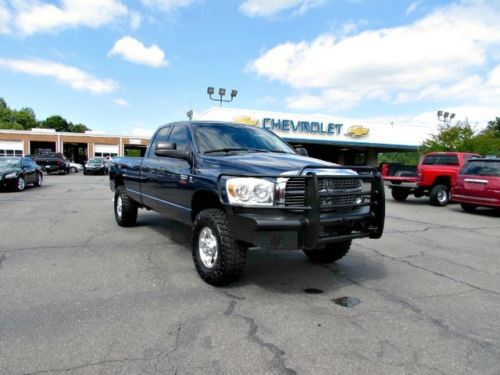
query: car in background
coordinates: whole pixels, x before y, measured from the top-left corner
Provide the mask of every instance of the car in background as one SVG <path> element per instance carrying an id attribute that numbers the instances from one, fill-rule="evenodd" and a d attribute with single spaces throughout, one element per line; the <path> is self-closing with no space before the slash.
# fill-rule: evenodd
<path id="1" fill-rule="evenodd" d="M 42 168 L 42 170 L 48 174 L 55 172 L 62 174 L 66 174 L 70 172 L 70 167 L 69 160 L 61 153 L 49 152 L 45 153 L 25 155 L 25 157 L 29 158 Z"/>
<path id="2" fill-rule="evenodd" d="M 452 200 L 459 203 L 465 212 L 474 212 L 477 207 L 483 207 L 500 208 L 500 158 L 490 157 L 485 158 L 476 158 L 470 159 L 459 171 L 456 183 L 451 192 Z"/>
<path id="3" fill-rule="evenodd" d="M 71 173 L 77 173 L 84 170 L 84 168 L 82 164 L 76 163 L 72 161 L 70 161 L 69 164 L 69 169 Z"/>
<path id="4" fill-rule="evenodd" d="M 17 191 L 21 191 L 25 189 L 26 185 L 31 184 L 35 186 L 41 186 L 43 181 L 43 170 L 29 158 L 25 157 L 0 157 L 0 187 L 6 187 Z"/>
<path id="5" fill-rule="evenodd" d="M 105 160 L 102 158 L 93 158 L 88 160 L 84 166 L 84 170 L 83 171 L 84 175 L 95 174 L 100 174 L 104 175 L 108 173 L 108 168 L 107 168 Z"/>

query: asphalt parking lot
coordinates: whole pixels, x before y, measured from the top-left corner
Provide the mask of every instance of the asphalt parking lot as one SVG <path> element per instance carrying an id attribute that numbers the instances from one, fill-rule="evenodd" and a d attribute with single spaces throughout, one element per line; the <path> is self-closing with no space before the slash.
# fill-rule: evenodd
<path id="1" fill-rule="evenodd" d="M 65 176 L 47 176 L 41 188 L 29 188 L 22 193 L 0 192 L 0 374 L 88 373 L 145 374 L 232 374 L 236 373 L 271 374 L 500 374 L 500 222 L 498 214 L 486 211 L 475 214 L 465 214 L 457 204 L 435 209 L 424 199 L 410 199 L 402 204 L 387 198 L 386 232 L 381 240 L 356 240 L 348 256 L 334 265 L 321 266 L 308 262 L 301 252 L 269 252 L 258 250 L 250 252 L 244 274 L 239 282 L 229 287 L 215 288 L 204 283 L 197 275 L 191 257 L 188 229 L 153 212 L 140 211 L 138 226 L 126 229 L 116 225 L 106 176 L 84 176 L 80 174 Z M 342 297 L 351 297 L 354 306 L 345 307 L 334 302 Z"/>

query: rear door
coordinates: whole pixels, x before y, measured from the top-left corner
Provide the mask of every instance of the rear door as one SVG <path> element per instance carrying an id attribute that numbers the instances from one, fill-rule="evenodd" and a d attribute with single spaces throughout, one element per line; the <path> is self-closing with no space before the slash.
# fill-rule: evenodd
<path id="1" fill-rule="evenodd" d="M 500 200 L 500 161 L 488 161 L 474 161 L 467 163 L 460 172 L 459 178 L 459 182 L 457 185 L 457 193 L 476 198 L 480 201 L 488 202 L 492 200 L 496 201 Z"/>

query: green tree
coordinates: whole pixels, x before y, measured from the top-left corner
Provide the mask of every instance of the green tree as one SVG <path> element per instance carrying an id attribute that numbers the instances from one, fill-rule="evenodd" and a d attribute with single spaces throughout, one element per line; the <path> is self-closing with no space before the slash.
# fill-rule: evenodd
<path id="1" fill-rule="evenodd" d="M 458 123 L 454 125 L 448 124 L 440 127 L 438 133 L 425 140 L 420 149 L 420 151 L 424 153 L 440 151 L 472 151 L 471 148 L 473 146 L 474 132 L 467 120 L 465 123 Z"/>
<path id="2" fill-rule="evenodd" d="M 70 130 L 70 123 L 65 119 L 61 116 L 57 115 L 53 115 L 45 119 L 44 121 L 40 122 L 40 127 L 43 128 L 55 129 L 56 131 L 63 132 L 69 132 Z"/>
<path id="3" fill-rule="evenodd" d="M 87 131 L 92 130 L 83 124 L 71 124 L 70 126 L 70 130 L 71 132 L 80 133 L 85 133 L 85 131 Z"/>
<path id="4" fill-rule="evenodd" d="M 388 153 L 380 153 L 378 156 L 378 160 L 379 164 L 384 162 L 387 163 L 400 163 L 406 165 L 417 165 L 419 162 L 420 154 L 417 152 L 390 152 Z"/>
<path id="5" fill-rule="evenodd" d="M 37 122 L 36 117 L 34 111 L 30 108 L 23 108 L 20 110 L 16 111 L 12 111 L 14 122 L 22 126 L 23 129 L 28 130 L 29 130 L 37 126 Z"/>

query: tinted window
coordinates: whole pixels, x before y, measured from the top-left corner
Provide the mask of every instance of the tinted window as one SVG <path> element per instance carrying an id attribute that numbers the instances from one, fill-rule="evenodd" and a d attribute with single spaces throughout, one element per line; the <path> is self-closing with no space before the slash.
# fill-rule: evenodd
<path id="1" fill-rule="evenodd" d="M 458 165 L 458 157 L 455 155 L 430 155 L 426 157 L 425 157 L 423 161 L 424 166 L 425 165 Z"/>
<path id="2" fill-rule="evenodd" d="M 498 161 L 478 161 L 470 162 L 464 165 L 458 174 L 465 175 L 470 175 L 487 176 L 500 177 L 500 160 Z"/>
<path id="3" fill-rule="evenodd" d="M 175 126 L 172 131 L 168 140 L 169 143 L 175 143 L 176 145 L 176 150 L 180 151 L 184 151 L 188 149 L 188 142 L 187 131 L 185 126 Z"/>
<path id="4" fill-rule="evenodd" d="M 217 150 L 232 149 L 244 149 L 270 151 L 286 153 L 294 153 L 290 147 L 277 136 L 263 129 L 247 126 L 239 126 L 235 125 L 212 123 L 214 124 L 195 124 L 194 129 L 195 137 L 198 147 L 200 153 L 209 153 Z"/>
<path id="5" fill-rule="evenodd" d="M 163 143 L 167 142 L 172 128 L 170 125 L 159 130 L 154 139 L 149 152 L 148 156 L 151 157 L 156 157 L 154 150 L 155 150 L 158 143 Z"/>

